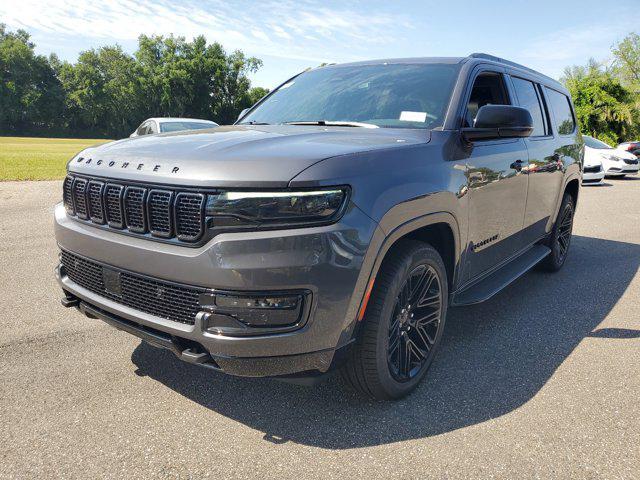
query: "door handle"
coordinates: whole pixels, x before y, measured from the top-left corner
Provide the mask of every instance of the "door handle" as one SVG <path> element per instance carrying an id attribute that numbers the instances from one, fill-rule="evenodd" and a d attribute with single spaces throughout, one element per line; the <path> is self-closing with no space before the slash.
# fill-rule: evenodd
<path id="1" fill-rule="evenodd" d="M 523 161 L 519 159 L 520 160 L 517 160 L 510 165 L 510 168 L 516 170 L 516 171 L 520 171 L 522 169 L 523 165 Z"/>

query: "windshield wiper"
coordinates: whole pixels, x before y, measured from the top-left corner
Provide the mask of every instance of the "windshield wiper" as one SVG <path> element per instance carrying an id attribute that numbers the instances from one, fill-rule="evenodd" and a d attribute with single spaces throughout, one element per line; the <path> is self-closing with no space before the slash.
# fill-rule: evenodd
<path id="1" fill-rule="evenodd" d="M 270 125 L 269 123 L 265 122 L 250 121 L 248 122 L 242 122 L 237 125 Z"/>
<path id="2" fill-rule="evenodd" d="M 309 125 L 332 126 L 356 127 L 369 128 L 379 128 L 379 126 L 373 124 L 360 122 L 344 121 L 337 121 L 319 120 L 317 121 L 295 121 L 285 122 L 282 124 L 289 125 Z"/>

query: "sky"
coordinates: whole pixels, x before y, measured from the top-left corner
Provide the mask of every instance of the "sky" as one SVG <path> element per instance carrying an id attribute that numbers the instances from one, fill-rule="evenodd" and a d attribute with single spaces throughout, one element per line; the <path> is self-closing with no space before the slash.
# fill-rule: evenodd
<path id="1" fill-rule="evenodd" d="M 591 58 L 601 61 L 611 60 L 610 47 L 629 33 L 640 29 L 636 27 L 640 2 L 636 0 L 615 0 L 609 3 L 588 0 L 522 1 L 518 0 L 450 1 L 398 1 L 222 0 L 156 0 L 145 2 L 129 0 L 0 0 L 0 21 L 10 29 L 22 28 L 31 33 L 37 52 L 47 55 L 54 52 L 62 59 L 74 62 L 81 51 L 116 43 L 129 52 L 135 51 L 139 34 L 181 35 L 189 39 L 202 34 L 211 42 L 219 42 L 229 51 L 237 49 L 263 60 L 263 67 L 251 77 L 253 85 L 272 88 L 304 69 L 325 63 L 340 63 L 370 59 L 429 56 L 465 56 L 476 51 L 500 56 L 538 70 L 558 79 L 566 66 L 585 63 Z"/>

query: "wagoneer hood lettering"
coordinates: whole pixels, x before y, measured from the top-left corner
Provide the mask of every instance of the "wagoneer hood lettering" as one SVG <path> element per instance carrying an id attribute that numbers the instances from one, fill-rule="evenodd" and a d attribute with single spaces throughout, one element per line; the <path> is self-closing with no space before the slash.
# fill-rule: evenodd
<path id="1" fill-rule="evenodd" d="M 306 168 L 323 159 L 336 156 L 427 142 L 430 132 L 423 130 L 399 129 L 372 129 L 344 127 L 270 125 L 266 126 L 232 126 L 213 129 L 149 136 L 123 140 L 88 149 L 78 154 L 69 164 L 69 170 L 76 173 L 114 178 L 130 179 L 143 182 L 186 184 L 193 186 L 246 187 L 256 186 L 275 187 L 286 187 L 290 179 Z"/>

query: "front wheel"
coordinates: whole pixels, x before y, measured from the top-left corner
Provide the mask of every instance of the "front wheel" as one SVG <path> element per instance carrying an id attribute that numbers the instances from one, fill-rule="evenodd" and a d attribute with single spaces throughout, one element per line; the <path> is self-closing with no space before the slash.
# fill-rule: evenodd
<path id="1" fill-rule="evenodd" d="M 561 269 L 565 262 L 567 257 L 572 235 L 573 222 L 575 210 L 575 206 L 573 198 L 570 194 L 565 194 L 559 211 L 558 216 L 548 240 L 547 244 L 552 252 L 542 261 L 541 266 L 548 271 L 555 272 Z"/>
<path id="2" fill-rule="evenodd" d="M 343 368 L 343 374 L 349 383 L 362 393 L 375 399 L 384 400 L 401 398 L 414 390 L 432 363 L 443 332 L 448 302 L 448 288 L 446 271 L 442 259 L 436 250 L 428 244 L 416 241 L 401 241 L 385 259 L 377 276 L 359 335 L 351 351 L 349 360 Z"/>

